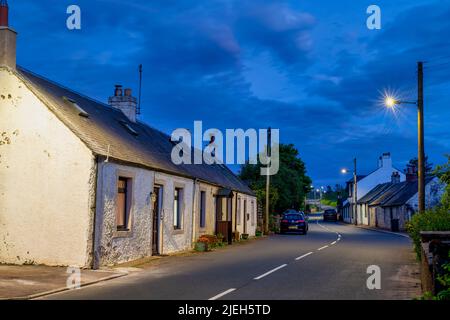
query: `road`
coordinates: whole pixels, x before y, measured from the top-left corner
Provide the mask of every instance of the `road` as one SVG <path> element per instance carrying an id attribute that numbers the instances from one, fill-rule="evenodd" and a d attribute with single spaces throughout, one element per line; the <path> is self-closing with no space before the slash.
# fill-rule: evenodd
<path id="1" fill-rule="evenodd" d="M 362 229 L 354 226 L 331 222 L 311 221 L 308 235 L 277 235 L 232 246 L 211 252 L 161 258 L 132 272 L 128 276 L 46 297 L 50 299 L 178 299 L 186 300 L 231 299 L 237 300 L 256 299 L 268 300 L 281 299 L 410 299 L 418 295 L 417 263 L 415 263 L 410 239 L 402 236 Z M 368 277 L 367 268 L 371 265 L 378 265 L 381 271 L 381 289 L 368 290 L 366 283 Z"/>

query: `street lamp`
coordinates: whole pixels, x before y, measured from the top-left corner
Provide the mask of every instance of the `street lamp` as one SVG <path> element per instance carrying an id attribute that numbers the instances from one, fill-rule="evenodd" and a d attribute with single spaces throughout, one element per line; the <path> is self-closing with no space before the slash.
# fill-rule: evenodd
<path id="1" fill-rule="evenodd" d="M 425 166 L 424 137 L 424 122 L 423 107 L 424 103 L 423 98 L 423 62 L 418 62 L 418 97 L 417 101 L 404 101 L 398 100 L 391 96 L 385 96 L 384 102 L 386 106 L 392 109 L 397 105 L 405 104 L 416 105 L 418 113 L 418 181 L 418 192 L 419 208 L 419 212 L 424 212 L 425 208 Z"/>

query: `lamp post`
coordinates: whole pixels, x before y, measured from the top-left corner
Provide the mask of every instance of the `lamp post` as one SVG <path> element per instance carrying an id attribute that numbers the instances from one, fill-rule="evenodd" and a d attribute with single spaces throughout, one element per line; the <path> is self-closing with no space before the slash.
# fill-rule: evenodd
<path id="1" fill-rule="evenodd" d="M 405 104 L 416 105 L 418 114 L 417 120 L 418 124 L 418 190 L 419 212 L 425 212 L 425 162 L 424 139 L 424 115 L 423 108 L 424 110 L 423 87 L 423 62 L 417 62 L 418 82 L 418 97 L 417 101 L 401 101 L 389 96 L 385 97 L 385 105 L 390 108 L 394 108 L 396 105 Z"/>

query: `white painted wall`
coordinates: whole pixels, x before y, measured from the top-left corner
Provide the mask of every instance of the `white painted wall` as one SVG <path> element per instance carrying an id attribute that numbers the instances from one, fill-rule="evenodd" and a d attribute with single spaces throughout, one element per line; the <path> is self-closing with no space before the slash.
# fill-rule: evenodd
<path id="1" fill-rule="evenodd" d="M 156 173 L 156 183 L 162 185 L 164 189 L 163 204 L 163 219 L 161 228 L 162 244 L 162 253 L 167 254 L 190 249 L 192 248 L 192 236 L 193 200 L 194 183 L 193 180 L 160 173 Z M 173 211 L 174 193 L 175 187 L 183 188 L 183 209 L 182 230 L 175 230 L 173 224 Z"/>
<path id="2" fill-rule="evenodd" d="M 119 165 L 112 162 L 101 162 L 98 166 L 97 201 L 95 244 L 95 249 L 96 267 L 110 265 L 134 260 L 152 255 L 151 241 L 152 231 L 152 205 L 150 197 L 150 193 L 153 189 L 154 172 L 148 170 L 127 166 Z M 117 199 L 117 183 L 119 176 L 130 178 L 131 187 L 130 196 L 131 196 L 129 222 L 130 231 L 117 231 L 116 221 Z"/>
<path id="3" fill-rule="evenodd" d="M 91 211 L 95 178 L 94 158 L 89 149 L 65 126 L 45 106 L 16 76 L 0 67 L 0 142 L 0 187 L 0 263 L 20 264 L 73 265 L 89 268 L 90 260 L 89 253 L 92 247 L 91 239 L 92 233 L 92 216 Z"/>
<path id="4" fill-rule="evenodd" d="M 428 183 L 425 187 L 425 205 L 427 209 L 431 208 L 439 204 L 442 196 L 445 191 L 445 184 L 441 183 L 436 176 L 433 180 Z M 412 198 L 407 201 L 407 205 L 408 203 L 417 213 L 418 209 L 418 192 Z"/>
<path id="5" fill-rule="evenodd" d="M 400 182 L 405 181 L 406 177 L 404 173 L 397 169 L 392 166 L 392 160 L 390 156 L 383 155 L 378 163 L 379 167 L 374 171 L 362 179 L 358 181 L 357 188 L 357 199 L 361 199 L 363 197 L 371 190 L 379 184 L 385 183 L 391 181 L 393 172 L 398 172 L 400 176 Z M 369 225 L 369 221 L 368 217 L 365 217 L 361 206 L 357 206 L 357 220 L 358 224 Z M 351 204 L 350 209 L 350 214 L 345 217 L 344 221 L 351 224 L 351 209 L 353 202 L 353 198 L 349 196 L 348 200 Z"/>
<path id="6" fill-rule="evenodd" d="M 236 214 L 236 229 L 240 234 L 244 234 L 244 223 L 246 223 L 246 232 L 250 236 L 254 236 L 256 232 L 257 224 L 257 203 L 256 198 L 242 193 L 238 193 L 237 196 L 240 201 L 240 214 Z M 247 204 L 246 208 L 246 212 L 244 212 L 244 200 L 246 200 Z M 252 205 L 253 202 L 253 207 Z"/>

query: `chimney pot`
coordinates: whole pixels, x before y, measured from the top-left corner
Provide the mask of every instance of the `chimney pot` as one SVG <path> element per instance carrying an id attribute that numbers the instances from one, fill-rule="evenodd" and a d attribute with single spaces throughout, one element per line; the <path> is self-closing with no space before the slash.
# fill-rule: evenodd
<path id="1" fill-rule="evenodd" d="M 122 96 L 122 85 L 115 85 L 115 90 L 114 95 L 117 96 Z"/>
<path id="2" fill-rule="evenodd" d="M 9 13 L 9 9 L 8 4 L 6 0 L 0 0 L 0 27 L 8 27 L 9 25 L 9 17 L 8 19 Z"/>
<path id="3" fill-rule="evenodd" d="M 136 122 L 137 99 L 131 95 L 132 93 L 131 89 L 127 88 L 124 91 L 122 85 L 115 85 L 114 96 L 108 98 L 108 102 L 111 107 L 121 110 L 130 121 Z"/>
<path id="4" fill-rule="evenodd" d="M 17 33 L 13 30 L 9 28 L 9 21 L 8 17 L 9 13 L 9 9 L 8 4 L 6 0 L 0 0 L 0 66 L 5 66 L 12 69 L 16 69 L 16 39 Z"/>

